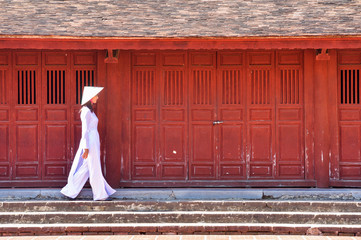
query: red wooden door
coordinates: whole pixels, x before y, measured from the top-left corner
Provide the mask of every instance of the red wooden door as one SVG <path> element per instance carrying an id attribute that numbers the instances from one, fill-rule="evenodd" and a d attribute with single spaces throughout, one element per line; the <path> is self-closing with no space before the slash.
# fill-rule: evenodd
<path id="1" fill-rule="evenodd" d="M 9 181 L 11 178 L 11 170 L 12 166 L 11 161 L 11 153 L 10 149 L 11 139 L 10 137 L 11 133 L 11 106 L 12 90 L 11 81 L 11 65 L 12 60 L 10 52 L 0 52 L 0 181 Z"/>
<path id="2" fill-rule="evenodd" d="M 149 53 L 133 53 L 132 62 L 133 67 L 132 74 L 132 152 L 131 175 L 133 180 L 185 180 L 187 173 L 186 165 L 187 153 L 187 112 L 186 108 L 187 104 L 186 79 L 185 69 L 186 65 L 186 53 L 182 52 L 169 52 L 161 54 Z"/>
<path id="3" fill-rule="evenodd" d="M 248 178 L 253 179 L 289 179 L 296 180 L 305 178 L 304 141 L 304 114 L 303 95 L 302 52 L 298 51 L 279 51 L 275 57 L 273 52 L 251 52 L 248 56 L 248 88 L 247 107 L 248 133 L 247 142 L 248 150 L 247 155 L 248 171 Z"/>
<path id="4" fill-rule="evenodd" d="M 172 184 L 183 186 L 207 186 L 224 184 L 243 186 L 249 185 L 254 186 L 291 185 L 305 186 L 304 127 L 303 81 L 303 51 L 257 51 L 253 52 L 229 51 L 194 51 L 187 52 L 134 53 L 132 59 L 132 133 L 131 179 L 130 186 L 149 184 L 161 186 L 171 182 L 162 180 L 172 180 Z"/>
<path id="5" fill-rule="evenodd" d="M 82 88 L 86 85 L 94 85 L 96 78 L 96 52 L 14 51 L 12 52 L 1 52 L 0 57 L 0 84 L 1 88 L 0 103 L 0 129 L 1 133 L 0 142 L 0 186 L 19 186 L 24 187 L 33 186 L 63 186 L 66 181 L 68 172 L 80 138 L 81 130 L 79 111 Z"/>
<path id="6" fill-rule="evenodd" d="M 14 135 L 13 142 L 13 149 L 14 156 L 12 164 L 12 179 L 21 181 L 32 180 L 41 180 L 42 160 L 41 155 L 42 151 L 41 146 L 41 75 L 41 52 L 15 52 L 13 56 L 13 90 L 14 96 L 13 122 L 12 126 Z"/>
<path id="7" fill-rule="evenodd" d="M 360 80 L 361 66 L 361 52 L 358 50 L 351 50 L 347 51 L 340 51 L 338 54 L 338 77 L 337 86 L 338 92 L 337 96 L 338 116 L 337 120 L 338 126 L 337 143 L 337 154 L 332 158 L 330 171 L 331 185 L 336 186 L 360 186 L 361 174 L 361 104 L 360 100 L 361 94 L 361 84 Z"/>
<path id="8" fill-rule="evenodd" d="M 189 106 L 190 117 L 189 121 L 190 129 L 189 135 L 190 141 L 190 152 L 189 175 L 190 180 L 195 180 L 216 179 L 216 170 L 217 170 L 215 157 L 218 151 L 216 148 L 217 140 L 215 136 L 215 129 L 213 126 L 213 122 L 217 120 L 217 113 L 215 107 L 217 102 L 216 95 L 216 52 L 196 52 L 190 54 L 189 91 Z"/>
<path id="9" fill-rule="evenodd" d="M 246 179 L 246 170 L 244 152 L 244 109 L 245 103 L 244 96 L 244 54 L 239 52 L 221 52 L 217 54 L 216 52 L 192 52 L 190 55 L 190 80 L 189 87 L 190 95 L 189 99 L 190 113 L 190 162 L 189 176 L 190 180 L 225 180 Z"/>

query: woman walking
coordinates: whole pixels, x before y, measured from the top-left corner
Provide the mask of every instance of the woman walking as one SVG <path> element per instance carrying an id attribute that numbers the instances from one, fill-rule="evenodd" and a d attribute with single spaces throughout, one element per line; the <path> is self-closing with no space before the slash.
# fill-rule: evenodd
<path id="1" fill-rule="evenodd" d="M 81 105 L 82 105 L 80 117 L 82 124 L 82 135 L 79 146 L 72 165 L 68 178 L 68 183 L 61 191 L 61 193 L 68 197 L 73 199 L 77 197 L 89 177 L 89 179 L 93 194 L 93 200 L 107 200 L 109 196 L 116 192 L 106 181 L 101 171 L 100 152 L 100 143 L 99 134 L 97 129 L 98 119 L 94 112 L 94 106 L 97 102 L 99 92 L 103 90 L 103 87 L 90 87 L 86 86 L 84 88 Z"/>

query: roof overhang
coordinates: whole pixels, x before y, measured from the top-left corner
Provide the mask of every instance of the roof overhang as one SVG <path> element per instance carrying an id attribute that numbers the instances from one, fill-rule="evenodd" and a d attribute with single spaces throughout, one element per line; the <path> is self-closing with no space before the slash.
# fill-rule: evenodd
<path id="1" fill-rule="evenodd" d="M 17 36 L 0 36 L 0 49 L 40 49 L 61 50 L 70 49 L 74 50 L 107 49 L 134 50 L 184 50 L 191 49 L 200 50 L 204 49 L 211 50 L 256 49 L 352 49 L 361 48 L 361 36 L 325 36 L 285 37 L 253 37 L 231 38 L 121 38 L 111 37 L 107 38 L 87 37 L 65 37 L 43 36 Z"/>

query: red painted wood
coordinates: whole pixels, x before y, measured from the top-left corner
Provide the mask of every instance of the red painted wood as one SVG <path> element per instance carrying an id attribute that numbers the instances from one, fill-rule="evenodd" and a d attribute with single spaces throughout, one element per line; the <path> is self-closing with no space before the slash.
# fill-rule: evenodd
<path id="1" fill-rule="evenodd" d="M 277 158 L 276 169 L 276 176 L 279 178 L 305 179 L 305 164 L 304 125 L 304 88 L 303 65 L 303 51 L 278 51 L 276 60 L 278 64 L 277 68 L 276 79 L 276 142 L 275 140 Z"/>
<path id="2" fill-rule="evenodd" d="M 201 181 L 209 180 L 202 186 L 228 184 L 227 180 L 249 180 L 241 185 L 251 184 L 251 181 L 283 179 L 293 180 L 287 184 L 295 184 L 298 178 L 306 183 L 306 173 L 310 166 L 305 161 L 304 112 L 303 51 L 254 51 L 250 52 L 234 51 L 191 51 L 187 54 L 179 52 L 133 52 L 132 57 L 131 105 L 132 109 L 131 132 L 131 151 L 129 169 L 125 168 L 124 172 L 130 171 L 130 180 L 121 181 L 121 186 L 156 186 L 162 180 L 173 186 L 201 186 Z"/>
<path id="3" fill-rule="evenodd" d="M 12 126 L 14 130 L 12 137 L 14 142 L 13 149 L 14 154 L 12 164 L 12 179 L 20 180 L 24 181 L 29 180 L 40 180 L 42 175 L 42 167 L 43 161 L 42 154 L 43 150 L 41 142 L 41 94 L 39 94 L 42 85 L 41 80 L 41 56 L 40 52 L 23 51 L 21 52 L 14 52 L 13 57 L 13 73 L 12 86 L 14 106 L 14 118 Z"/>
<path id="4" fill-rule="evenodd" d="M 314 54 L 314 50 L 305 50 L 304 53 L 304 99 L 305 127 L 304 131 L 305 139 L 305 175 L 306 179 L 314 179 L 315 175 L 314 174 L 315 171 L 314 166 L 314 113 L 315 115 L 314 108 L 314 63 L 315 59 Z"/>
<path id="5" fill-rule="evenodd" d="M 221 120 L 217 114 L 216 108 L 217 104 L 216 87 L 216 52 L 193 52 L 189 54 L 190 59 L 189 82 L 189 89 L 190 95 L 189 99 L 190 113 L 190 152 L 189 175 L 190 180 L 203 179 L 217 179 L 217 157 L 219 153 L 218 149 L 219 127 L 211 123 Z"/>
<path id="6" fill-rule="evenodd" d="M 333 56 L 334 63 L 332 68 L 334 87 L 333 91 L 337 97 L 332 100 L 335 118 L 331 118 L 333 124 L 332 139 L 331 174 L 330 178 L 332 186 L 360 186 L 358 182 L 361 178 L 361 146 L 360 139 L 361 135 L 360 100 L 360 90 L 361 52 L 358 50 L 354 51 L 338 51 L 338 59 L 335 52 Z"/>
<path id="7" fill-rule="evenodd" d="M 5 180 L 11 179 L 12 153 L 10 150 L 10 146 L 12 146 L 12 140 L 10 137 L 12 133 L 11 122 L 12 97 L 11 86 L 11 82 L 10 82 L 12 70 L 12 63 L 11 53 L 7 51 L 2 51 L 0 54 L 0 111 L 0 174 L 0 181 Z"/>
<path id="8" fill-rule="evenodd" d="M 152 50 L 157 49 L 161 50 L 194 49 L 201 49 L 205 50 L 212 49 L 224 49 L 233 50 L 240 49 L 244 50 L 251 49 L 354 49 L 361 48 L 361 36 L 351 37 L 308 37 L 292 38 L 288 37 L 250 38 L 181 38 L 174 39 L 162 38 L 155 39 L 139 38 L 109 38 L 105 39 L 93 38 L 46 38 L 37 36 L 33 37 L 24 36 L 22 37 L 17 36 L 13 37 L 6 36 L 0 39 L 0 49 L 40 49 L 87 50 L 96 49 L 100 50 L 109 49 L 136 50 Z"/>
<path id="9" fill-rule="evenodd" d="M 275 148 L 275 108 L 275 89 L 274 52 L 265 52 L 252 52 L 248 53 L 247 86 L 247 126 L 247 142 L 248 150 L 247 154 L 248 172 L 249 177 L 257 179 L 270 178 L 274 178 L 275 176 L 276 161 Z"/>
<path id="10" fill-rule="evenodd" d="M 219 179 L 225 180 L 230 179 L 238 179 L 236 180 L 247 179 L 246 168 L 246 158 L 245 154 L 246 142 L 246 113 L 245 108 L 246 98 L 246 94 L 244 94 L 246 87 L 245 64 L 246 54 L 243 52 L 233 51 L 218 52 L 217 67 L 217 109 L 216 107 L 217 116 L 216 120 L 224 122 L 213 127 L 217 130 L 216 136 L 218 153 L 217 151 L 217 165 L 218 169 L 217 173 Z"/>
<path id="11" fill-rule="evenodd" d="M 97 84 L 96 67 L 97 63 L 96 52 L 92 51 L 84 52 L 58 51 L 15 51 L 11 52 L 1 52 L 0 83 L 6 90 L 6 94 L 2 94 L 0 100 L 0 127 L 1 135 L 0 149 L 4 148 L 4 154 L 0 156 L 0 183 L 10 182 L 10 186 L 63 186 L 65 181 L 80 138 L 81 127 L 79 115 L 80 93 L 86 79 L 86 85 Z"/>
<path id="12" fill-rule="evenodd" d="M 130 54 L 127 52 L 121 52 L 119 56 L 119 61 L 115 64 L 107 64 L 103 67 L 106 68 L 106 88 L 103 97 L 106 107 L 106 118 L 105 127 L 106 131 L 105 152 L 105 161 L 107 172 L 107 179 L 109 184 L 114 187 L 118 187 L 120 183 L 120 179 L 125 180 L 129 180 L 129 152 L 130 146 L 129 142 L 130 128 L 129 124 L 130 116 Z"/>
<path id="13" fill-rule="evenodd" d="M 330 146 L 329 119 L 328 113 L 329 103 L 328 97 L 329 95 L 329 77 L 328 79 L 329 61 L 327 60 L 316 60 L 314 63 L 314 80 L 315 99 L 314 97 L 315 114 L 314 118 L 315 124 L 315 148 L 314 152 L 315 170 L 315 178 L 317 181 L 317 187 L 329 187 L 329 166 L 330 160 L 329 156 Z"/>

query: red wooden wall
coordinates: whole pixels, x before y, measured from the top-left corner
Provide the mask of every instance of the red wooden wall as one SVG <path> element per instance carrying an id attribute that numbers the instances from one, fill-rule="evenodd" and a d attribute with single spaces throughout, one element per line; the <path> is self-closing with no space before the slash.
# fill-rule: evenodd
<path id="1" fill-rule="evenodd" d="M 101 97 L 98 112 L 102 142 L 102 156 L 104 171 L 108 180 L 114 187 L 125 186 L 164 186 L 242 186 L 275 187 L 280 186 L 359 187 L 361 176 L 361 119 L 360 90 L 361 50 L 329 50 L 326 54 L 312 50 L 305 50 L 163 51 L 121 51 L 118 63 L 104 64 L 105 51 L 87 51 L 9 50 L 0 52 L 0 187 L 10 187 L 63 186 L 79 141 L 81 127 L 78 111 L 83 85 L 96 85 L 107 86 Z"/>
<path id="2" fill-rule="evenodd" d="M 333 158 L 331 159 L 330 184 L 334 186 L 360 186 L 361 174 L 361 101 L 360 97 L 361 83 L 360 79 L 361 63 L 361 51 L 339 51 L 337 58 L 338 65 L 336 77 L 332 81 L 334 87 L 334 91 L 338 91 L 333 100 L 335 104 L 337 111 L 335 111 L 335 118 L 332 124 L 333 130 L 336 134 L 331 139 L 333 154 Z"/>
<path id="3" fill-rule="evenodd" d="M 160 185 L 189 186 L 210 186 L 214 185 L 241 186 L 251 185 L 256 186 L 272 186 L 282 184 L 286 185 L 307 186 L 314 184 L 312 178 L 308 178 L 310 170 L 306 168 L 313 165 L 305 163 L 305 121 L 303 67 L 303 51 L 201 51 L 175 51 L 171 52 L 131 52 L 131 82 L 124 80 L 123 84 L 129 84 L 131 94 L 129 103 L 131 107 L 130 134 L 126 143 L 130 152 L 129 162 L 123 170 L 125 176 L 121 181 L 121 185 L 128 186 Z"/>
<path id="4" fill-rule="evenodd" d="M 0 129 L 1 133 L 0 144 L 0 186 L 19 186 L 23 187 L 46 186 L 62 186 L 66 181 L 69 169 L 77 148 L 81 133 L 81 127 L 79 115 L 79 107 L 83 85 L 98 85 L 97 68 L 97 52 L 35 51 L 5 51 L 0 53 Z"/>

